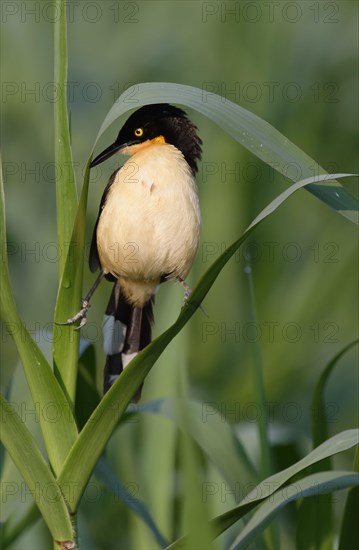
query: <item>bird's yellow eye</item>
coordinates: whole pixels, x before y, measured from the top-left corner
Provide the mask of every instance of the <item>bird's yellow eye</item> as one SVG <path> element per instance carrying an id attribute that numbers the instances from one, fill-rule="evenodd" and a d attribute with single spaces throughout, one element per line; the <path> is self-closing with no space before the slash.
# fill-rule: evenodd
<path id="1" fill-rule="evenodd" d="M 137 128 L 134 132 L 135 136 L 137 137 L 141 137 L 143 134 L 143 128 Z"/>

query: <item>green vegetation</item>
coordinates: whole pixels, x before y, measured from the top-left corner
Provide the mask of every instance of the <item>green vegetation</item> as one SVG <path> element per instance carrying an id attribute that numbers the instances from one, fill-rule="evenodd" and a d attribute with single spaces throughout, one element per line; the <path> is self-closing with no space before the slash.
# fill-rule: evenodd
<path id="1" fill-rule="evenodd" d="M 1 274 L 1 310 L 5 348 L 3 355 L 2 440 L 6 451 L 2 457 L 3 505 L 2 548 L 60 548 L 185 548 L 332 549 L 348 550 L 356 547 L 355 512 L 359 486 L 356 374 L 354 370 L 357 329 L 354 307 L 357 275 L 352 259 L 357 238 L 358 202 L 354 195 L 355 177 L 345 177 L 356 171 L 353 131 L 350 31 L 356 8 L 352 3 L 333 4 L 331 12 L 321 3 L 296 3 L 298 22 L 287 6 L 249 22 L 248 2 L 233 3 L 235 14 L 226 15 L 224 2 L 182 3 L 178 2 L 80 3 L 81 15 L 59 0 L 46 13 L 40 5 L 32 20 L 19 2 L 19 13 L 4 6 L 5 39 L 13 44 L 8 28 L 15 26 L 24 53 L 25 37 L 41 37 L 27 48 L 40 56 L 48 55 L 51 28 L 54 33 L 54 102 L 43 107 L 49 75 L 34 89 L 40 100 L 35 109 L 21 100 L 28 68 L 10 52 L 4 91 L 6 104 L 5 128 L 21 147 L 4 146 L 3 166 L 7 214 L 1 177 L 1 247 L 4 252 Z M 175 286 L 165 285 L 156 298 L 156 339 L 135 358 L 102 400 L 99 391 L 103 359 L 100 334 L 102 313 L 110 285 L 99 290 L 82 333 L 52 324 L 74 315 L 91 278 L 84 263 L 88 238 L 87 201 L 92 222 L 107 175 L 88 171 L 92 152 L 109 128 L 115 133 L 127 111 L 160 100 L 184 105 L 199 126 L 205 153 L 198 178 L 203 218 L 202 244 L 191 277 L 193 292 L 185 307 Z M 114 78 L 112 101 L 102 101 L 110 110 L 102 125 L 97 115 L 101 103 L 74 100 L 75 89 L 85 90 L 87 100 L 108 78 Z M 179 43 L 178 22 L 197 30 L 193 42 Z M 204 43 L 207 47 L 201 61 L 208 64 L 199 81 L 196 54 Z M 54 156 L 47 148 L 52 130 L 47 110 L 54 108 Z M 134 391 L 146 379 L 140 405 L 128 405 Z M 150 42 L 154 62 L 153 75 L 142 62 Z M 91 51 L 71 41 L 75 36 L 92 45 L 102 39 Z M 123 48 L 122 67 L 114 69 L 116 48 Z M 53 181 L 48 182 L 47 162 L 54 157 Z M 24 75 L 23 83 L 14 78 L 16 62 Z M 344 30 L 345 39 L 339 44 L 332 39 Z M 235 75 L 228 59 L 238 62 Z M 155 81 L 127 86 L 125 82 Z M 203 302 L 208 318 L 197 307 Z M 78 200 L 76 180 L 82 181 Z M 68 75 L 67 32 L 69 36 L 69 68 Z M 23 366 L 14 369 L 18 355 Z M 23 137 L 28 148 L 22 152 Z"/>

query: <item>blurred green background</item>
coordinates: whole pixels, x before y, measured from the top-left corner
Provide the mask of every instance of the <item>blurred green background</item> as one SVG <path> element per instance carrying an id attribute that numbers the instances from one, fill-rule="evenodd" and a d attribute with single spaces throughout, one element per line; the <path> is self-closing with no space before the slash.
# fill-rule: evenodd
<path id="1" fill-rule="evenodd" d="M 218 93 L 261 116 L 330 172 L 358 172 L 357 153 L 358 110 L 356 81 L 358 26 L 358 4 L 352 1 L 328 2 L 220 2 L 160 1 L 120 2 L 103 0 L 99 2 L 68 2 L 69 69 L 68 73 L 73 155 L 79 189 L 84 166 L 102 121 L 115 99 L 130 85 L 148 81 L 178 82 L 204 89 Z M 226 267 L 204 302 L 208 318 L 199 311 L 176 340 L 167 349 L 144 384 L 143 401 L 177 394 L 178 371 L 186 368 L 191 396 L 220 410 L 228 422 L 236 423 L 254 457 L 257 451 L 252 437 L 260 411 L 255 405 L 257 395 L 253 379 L 253 345 L 260 344 L 273 440 L 287 450 L 278 456 L 276 470 L 295 460 L 296 453 L 308 451 L 311 394 L 320 373 L 332 356 L 358 335 L 357 302 L 357 228 L 302 189 L 255 231 L 251 238 Z M 53 81 L 53 32 L 51 2 L 28 2 L 2 2 L 2 154 L 6 199 L 9 261 L 16 303 L 23 321 L 49 354 L 51 346 L 51 329 L 57 290 L 57 260 L 56 229 L 53 103 L 57 100 Z M 188 282 L 193 286 L 221 251 L 238 237 L 257 213 L 289 184 L 208 120 L 187 109 L 203 140 L 203 157 L 197 178 L 203 219 L 200 250 Z M 173 531 L 177 432 L 168 421 L 147 415 L 117 431 L 108 448 L 112 464 L 123 483 L 136 483 L 136 495 L 146 501 L 166 537 L 170 539 L 179 531 Z M 103 490 L 100 498 L 84 498 L 80 520 L 84 548 L 157 548 L 148 531 L 134 515 Z M 358 424 L 356 349 L 345 356 L 331 378 L 327 393 L 330 435 Z M 2 327 L 2 388 L 5 392 L 16 366 L 16 376 L 10 399 L 26 402 L 27 391 L 12 341 Z M 101 340 L 101 320 L 111 286 L 104 284 L 95 296 L 83 336 L 96 345 L 99 388 L 104 361 Z M 182 302 L 182 289 L 171 282 L 161 288 L 156 298 L 155 334 L 159 334 L 175 320 Z M 92 175 L 88 209 L 88 243 L 106 180 L 120 162 L 119 156 L 100 166 Z M 40 524 L 12 548 L 47 548 L 46 531 Z M 251 257 L 258 322 L 252 324 L 248 280 L 244 272 L 247 256 Z M 118 120 L 101 140 L 99 151 L 113 141 L 120 127 Z M 231 506 L 230 497 L 211 501 L 211 510 L 218 513 Z M 5 516 L 25 499 L 18 494 L 7 502 Z M 357 181 L 352 177 L 342 183 L 357 194 Z M 85 267 L 84 293 L 94 279 Z M 8 479 L 19 479 L 10 463 L 6 463 Z"/>

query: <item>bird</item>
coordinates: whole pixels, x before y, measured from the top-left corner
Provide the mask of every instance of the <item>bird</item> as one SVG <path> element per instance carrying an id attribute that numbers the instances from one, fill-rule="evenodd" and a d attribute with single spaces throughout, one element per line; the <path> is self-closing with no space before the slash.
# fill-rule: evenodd
<path id="1" fill-rule="evenodd" d="M 130 115 L 113 143 L 92 160 L 90 167 L 95 167 L 117 153 L 130 156 L 128 160 L 111 175 L 101 199 L 97 220 L 94 227 L 89 258 L 89 267 L 92 272 L 100 270 L 98 277 L 83 301 L 81 310 L 64 324 L 72 324 L 80 321 L 79 329 L 85 322 L 91 296 L 103 278 L 113 282 L 113 289 L 105 312 L 103 333 L 106 362 L 104 372 L 104 394 L 108 391 L 131 360 L 151 342 L 154 296 L 160 284 L 171 279 L 176 279 L 185 288 L 185 302 L 192 291 L 185 280 L 195 260 L 199 242 L 201 218 L 197 187 L 195 179 L 202 153 L 202 142 L 197 132 L 198 128 L 179 107 L 165 103 L 157 103 L 143 106 Z M 137 402 L 142 394 L 140 387 L 131 401 Z"/>

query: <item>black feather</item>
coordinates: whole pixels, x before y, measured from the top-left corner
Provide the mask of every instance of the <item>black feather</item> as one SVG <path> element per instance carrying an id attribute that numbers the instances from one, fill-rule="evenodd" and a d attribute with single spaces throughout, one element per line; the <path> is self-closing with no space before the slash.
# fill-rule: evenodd
<path id="1" fill-rule="evenodd" d="M 94 228 L 92 236 L 90 249 L 89 260 L 89 265 L 91 272 L 94 272 L 101 267 L 99 257 L 97 245 L 97 228 L 100 216 L 105 205 L 107 196 L 110 189 L 115 180 L 116 175 L 119 169 L 116 169 L 112 174 L 106 186 L 103 194 L 101 200 L 97 219 Z"/>
<path id="2" fill-rule="evenodd" d="M 116 281 L 113 288 L 106 311 L 106 315 L 111 316 L 125 326 L 125 336 L 122 349 L 117 353 L 107 355 L 104 373 L 104 394 L 108 391 L 123 370 L 123 355 L 137 353 L 151 342 L 152 338 L 153 308 L 154 298 L 147 302 L 142 310 L 142 314 L 139 326 L 136 326 L 136 318 L 135 313 L 136 309 L 127 302 L 121 292 L 120 287 L 120 283 Z M 141 395 L 142 384 L 131 400 L 137 402 Z M 139 334 L 137 345 L 134 345 L 134 340 L 130 340 L 130 334 Z"/>

